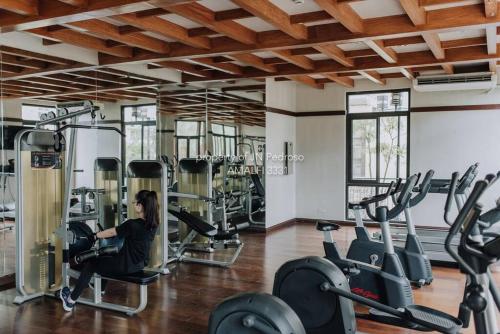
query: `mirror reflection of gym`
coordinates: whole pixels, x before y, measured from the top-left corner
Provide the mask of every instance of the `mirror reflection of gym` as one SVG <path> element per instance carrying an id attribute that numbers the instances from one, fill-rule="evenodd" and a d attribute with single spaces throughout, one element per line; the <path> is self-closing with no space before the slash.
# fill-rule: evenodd
<path id="1" fill-rule="evenodd" d="M 231 244 L 237 249 L 235 253 L 213 250 L 205 246 L 214 239 L 199 233 L 193 234 L 193 228 L 178 219 L 169 216 L 170 239 L 182 242 L 180 247 L 187 255 L 184 260 L 225 266 L 235 261 L 241 243 L 238 234 L 245 229 L 263 229 L 265 218 L 264 174 L 265 162 L 265 131 L 263 101 L 263 94 L 259 91 L 248 93 L 217 88 L 203 89 L 188 86 L 180 87 L 166 87 L 160 91 L 157 104 L 158 110 L 157 122 L 158 148 L 162 160 L 172 172 L 173 177 L 169 182 L 171 191 L 198 196 L 196 198 L 176 197 L 176 205 L 213 226 L 217 229 L 219 236 L 229 237 L 224 246 Z M 211 252 L 217 253 L 222 255 L 207 254 Z"/>
<path id="2" fill-rule="evenodd" d="M 19 124 L 12 114 L 11 116 L 6 109 L 6 97 L 10 96 L 9 92 L 4 85 L 0 85 L 0 288 L 10 286 L 13 282 L 13 278 L 15 270 L 15 196 L 16 192 L 15 188 L 14 169 L 14 142 L 12 137 L 19 128 Z M 0 78 L 3 78 L 3 64 L 0 53 Z"/>

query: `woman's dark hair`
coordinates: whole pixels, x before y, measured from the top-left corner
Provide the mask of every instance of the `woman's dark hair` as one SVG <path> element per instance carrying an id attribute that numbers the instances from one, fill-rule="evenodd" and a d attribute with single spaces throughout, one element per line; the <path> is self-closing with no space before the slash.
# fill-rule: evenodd
<path id="1" fill-rule="evenodd" d="M 144 209 L 144 218 L 146 221 L 146 227 L 149 229 L 154 229 L 158 227 L 160 222 L 159 215 L 159 205 L 157 195 L 155 191 L 141 190 L 136 194 L 135 198 L 138 204 L 142 205 Z"/>

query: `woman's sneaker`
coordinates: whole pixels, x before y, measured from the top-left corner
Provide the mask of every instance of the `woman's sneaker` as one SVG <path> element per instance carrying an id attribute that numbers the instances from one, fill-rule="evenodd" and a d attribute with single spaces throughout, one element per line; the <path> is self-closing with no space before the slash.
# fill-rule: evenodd
<path id="1" fill-rule="evenodd" d="M 72 311 L 75 305 L 75 303 L 73 302 L 69 302 L 71 293 L 70 289 L 68 287 L 64 287 L 60 292 L 60 298 L 63 304 L 63 307 L 65 311 L 70 312 Z"/>

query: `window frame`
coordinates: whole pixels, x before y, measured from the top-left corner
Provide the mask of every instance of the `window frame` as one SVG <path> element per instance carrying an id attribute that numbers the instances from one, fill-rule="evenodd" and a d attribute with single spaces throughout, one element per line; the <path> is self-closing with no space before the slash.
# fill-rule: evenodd
<path id="1" fill-rule="evenodd" d="M 346 166 L 345 205 L 345 219 L 352 220 L 349 216 L 348 202 L 349 200 L 349 187 L 371 187 L 375 188 L 375 194 L 380 194 L 380 189 L 388 186 L 391 182 L 380 182 L 380 119 L 384 117 L 406 116 L 407 147 L 406 152 L 406 175 L 409 176 L 410 170 L 410 154 L 411 146 L 410 142 L 411 136 L 410 130 L 411 100 L 411 91 L 408 87 L 407 89 L 396 89 L 369 91 L 353 92 L 346 92 Z M 371 120 L 376 119 L 376 143 L 375 147 L 376 151 L 376 175 L 375 180 L 361 180 L 353 178 L 352 162 L 353 154 L 353 136 L 352 128 L 354 120 Z M 408 110 L 402 111 L 397 111 L 358 113 L 349 113 L 349 96 L 358 95 L 365 95 L 383 93 L 393 93 L 396 92 L 408 92 Z M 398 161 L 397 165 L 396 178 L 400 176 L 400 157 L 398 156 Z M 398 129 L 398 147 L 399 145 L 401 127 L 399 124 Z"/>
<path id="2" fill-rule="evenodd" d="M 186 149 L 187 157 L 191 157 L 190 146 L 191 148 L 190 141 L 193 140 L 198 140 L 198 151 L 197 156 L 201 156 L 201 139 L 206 137 L 201 125 L 205 123 L 204 121 L 196 120 L 189 120 L 175 119 L 175 130 L 174 134 L 175 142 L 175 154 L 180 161 L 179 154 L 179 140 L 186 139 L 186 145 L 187 145 Z M 193 122 L 198 123 L 197 130 L 198 128 L 198 135 L 178 135 L 177 133 L 178 125 L 177 127 L 178 122 Z M 205 126 L 203 126 L 204 131 Z M 206 139 L 205 144 L 206 146 Z"/>
<path id="3" fill-rule="evenodd" d="M 149 126 L 154 126 L 155 128 L 154 130 L 157 134 L 157 119 L 154 121 L 125 121 L 125 108 L 136 108 L 148 106 L 155 106 L 157 110 L 158 107 L 156 103 L 144 103 L 146 104 L 124 105 L 121 106 L 121 131 L 126 134 L 126 125 L 141 125 L 141 159 L 145 158 L 144 157 L 144 127 Z M 122 136 L 122 146 L 121 155 L 123 170 L 126 171 L 127 166 L 126 165 L 126 149 L 127 151 L 126 142 L 126 138 Z M 157 140 L 155 140 L 155 145 L 157 144 Z M 124 171 L 124 175 L 127 173 Z"/>
<path id="4" fill-rule="evenodd" d="M 226 143 L 226 139 L 232 139 L 234 143 L 234 152 L 232 152 L 232 155 L 236 155 L 238 153 L 237 151 L 237 147 L 238 129 L 237 125 L 228 124 L 220 123 L 213 123 L 210 125 L 217 124 L 215 125 L 220 125 L 222 126 L 223 134 L 221 134 L 213 133 L 212 129 L 211 128 L 210 132 L 212 135 L 212 143 L 214 143 L 214 138 L 217 137 L 221 137 L 223 138 L 224 150 L 223 154 L 224 156 L 228 156 L 227 151 L 228 149 Z M 226 135 L 226 127 L 230 127 L 234 128 L 234 135 Z"/>

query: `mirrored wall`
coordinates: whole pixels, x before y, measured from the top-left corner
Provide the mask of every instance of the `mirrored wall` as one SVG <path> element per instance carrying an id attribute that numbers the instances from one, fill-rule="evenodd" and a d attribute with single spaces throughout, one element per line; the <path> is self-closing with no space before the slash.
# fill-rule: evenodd
<path id="1" fill-rule="evenodd" d="M 159 94 L 157 104 L 157 147 L 162 159 L 172 164 L 179 187 L 183 182 L 181 173 L 192 161 L 195 165 L 197 160 L 203 160 L 208 162 L 212 171 L 212 183 L 213 193 L 224 199 L 222 212 L 211 215 L 212 223 L 216 224 L 218 220 L 229 227 L 237 225 L 259 229 L 265 226 L 265 128 L 264 87 L 258 87 L 253 90 L 245 87 L 212 87 L 208 89 L 202 89 L 195 87 L 174 85 L 176 86 L 163 87 Z M 188 187 L 185 191 L 198 191 Z"/>
<path id="2" fill-rule="evenodd" d="M 0 287 L 12 284 L 15 270 L 15 198 L 16 191 L 15 189 L 14 164 L 14 137 L 21 126 L 12 115 L 9 114 L 8 107 L 8 97 L 13 98 L 14 94 L 0 80 L 0 118 L 1 122 L 0 133 Z M 2 59 L 2 55 L 0 52 L 0 78 L 3 78 L 4 72 L 4 65 Z"/>

